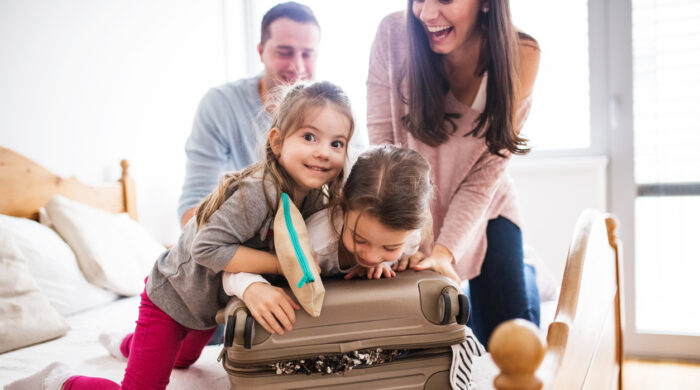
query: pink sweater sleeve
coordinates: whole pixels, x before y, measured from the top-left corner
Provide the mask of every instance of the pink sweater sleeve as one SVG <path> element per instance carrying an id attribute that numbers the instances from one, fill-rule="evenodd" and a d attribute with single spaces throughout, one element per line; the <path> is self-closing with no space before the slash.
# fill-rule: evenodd
<path id="1" fill-rule="evenodd" d="M 391 108 L 391 99 L 392 99 L 390 78 L 393 74 L 390 70 L 388 32 L 384 31 L 388 28 L 387 23 L 381 22 L 372 45 L 370 56 L 369 69 L 367 83 L 367 125 L 370 144 L 374 145 L 385 144 L 394 144 L 395 140 L 393 134 L 393 130 Z"/>
<path id="2" fill-rule="evenodd" d="M 470 245 L 476 245 L 475 239 L 483 232 L 479 225 L 498 187 L 499 181 L 510 159 L 491 154 L 487 149 L 469 173 L 461 183 L 453 197 L 446 212 L 439 236 L 436 240 L 436 244 L 443 245 L 450 250 L 456 262 L 462 260 Z M 450 178 L 439 178 L 445 180 Z"/>

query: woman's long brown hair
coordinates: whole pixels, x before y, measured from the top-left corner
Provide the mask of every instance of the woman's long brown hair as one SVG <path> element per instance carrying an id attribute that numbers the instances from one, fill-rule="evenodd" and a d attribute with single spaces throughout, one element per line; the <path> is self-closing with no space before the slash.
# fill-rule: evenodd
<path id="1" fill-rule="evenodd" d="M 518 101 L 518 55 L 519 45 L 523 43 L 537 47 L 536 41 L 532 37 L 516 31 L 511 21 L 508 0 L 488 0 L 489 8 L 488 13 L 480 12 L 478 22 L 484 33 L 476 74 L 480 76 L 488 72 L 486 105 L 484 111 L 477 117 L 474 129 L 463 136 L 484 137 L 490 153 L 504 156 L 504 150 L 516 154 L 525 154 L 529 152 L 525 139 L 519 136 L 514 122 Z M 412 12 L 413 0 L 408 0 L 407 27 L 409 47 L 406 67 L 400 74 L 400 79 L 407 78 L 407 97 L 401 90 L 399 82 L 397 87 L 402 98 L 408 106 L 408 114 L 402 117 L 403 126 L 416 138 L 431 146 L 437 146 L 446 142 L 457 129 L 454 121 L 460 114 L 447 112 L 445 100 L 450 87 L 445 68 L 443 56 L 432 51 L 425 31 L 421 23 Z"/>

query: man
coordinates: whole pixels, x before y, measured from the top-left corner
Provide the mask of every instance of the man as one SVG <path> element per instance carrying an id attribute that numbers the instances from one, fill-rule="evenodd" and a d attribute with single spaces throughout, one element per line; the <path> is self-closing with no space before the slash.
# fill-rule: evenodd
<path id="1" fill-rule="evenodd" d="M 257 47 L 259 56 L 264 68 L 262 75 L 236 81 L 209 90 L 200 103 L 194 122 L 192 131 L 185 148 L 187 156 L 186 175 L 178 211 L 182 228 L 192 218 L 196 205 L 216 187 L 220 175 L 225 171 L 240 170 L 258 161 L 260 156 L 259 145 L 268 129 L 270 118 L 262 104 L 272 89 L 278 85 L 313 79 L 320 36 L 320 26 L 311 9 L 304 5 L 293 2 L 279 4 L 267 11 L 261 22 L 261 40 Z"/>

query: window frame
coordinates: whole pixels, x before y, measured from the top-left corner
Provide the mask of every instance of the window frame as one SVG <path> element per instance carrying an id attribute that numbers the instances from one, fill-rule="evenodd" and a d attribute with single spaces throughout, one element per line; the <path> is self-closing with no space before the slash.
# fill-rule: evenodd
<path id="1" fill-rule="evenodd" d="M 608 180 L 610 210 L 616 215 L 620 222 L 620 235 L 624 245 L 623 267 L 624 329 L 625 351 L 630 355 L 652 357 L 691 359 L 700 359 L 700 336 L 665 334 L 642 332 L 636 329 L 635 284 L 635 200 L 646 185 L 638 185 L 634 178 L 634 141 L 633 78 L 632 0 L 606 0 L 605 14 L 596 14 L 598 19 L 606 22 L 608 31 L 607 68 L 603 70 L 607 77 L 607 99 L 611 117 L 608 140 L 610 161 Z M 601 0 L 589 0 L 590 5 Z"/>

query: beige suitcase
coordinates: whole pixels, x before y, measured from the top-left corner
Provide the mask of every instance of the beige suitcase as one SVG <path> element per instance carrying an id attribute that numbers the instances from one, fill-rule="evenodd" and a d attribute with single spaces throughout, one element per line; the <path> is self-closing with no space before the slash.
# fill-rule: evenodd
<path id="1" fill-rule="evenodd" d="M 452 281 L 431 271 L 416 272 L 406 271 L 397 274 L 395 278 L 375 280 L 324 279 L 326 293 L 320 318 L 313 318 L 302 310 L 297 311 L 294 329 L 282 335 L 271 335 L 252 319 L 242 301 L 234 298 L 217 315 L 217 322 L 226 324 L 224 348 L 220 357 L 230 378 L 232 389 L 370 389 L 450 389 L 449 374 L 452 357 L 450 345 L 464 342 L 467 334 L 466 323 L 469 313 L 468 300 Z M 390 354 L 400 355 L 382 364 L 363 365 L 345 369 L 342 373 L 327 373 L 328 361 L 357 362 L 367 363 L 373 355 Z M 290 370 L 298 373 L 287 374 Z"/>

